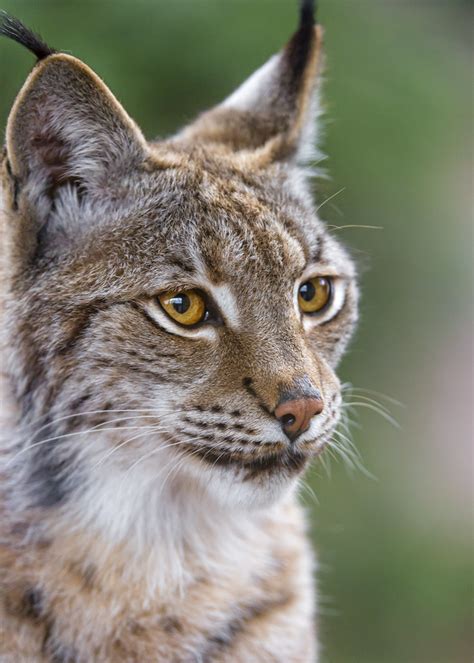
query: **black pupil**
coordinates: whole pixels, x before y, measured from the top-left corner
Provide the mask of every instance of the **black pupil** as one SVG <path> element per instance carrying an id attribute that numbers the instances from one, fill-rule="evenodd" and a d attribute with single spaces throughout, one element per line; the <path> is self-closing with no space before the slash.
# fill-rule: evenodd
<path id="1" fill-rule="evenodd" d="M 310 281 L 303 283 L 300 287 L 299 292 L 302 299 L 309 302 L 314 298 L 316 294 L 316 290 L 314 284 Z"/>
<path id="2" fill-rule="evenodd" d="M 190 305 L 190 301 L 189 296 L 183 293 L 180 293 L 171 298 L 171 303 L 176 311 L 180 314 L 184 314 L 189 309 Z"/>

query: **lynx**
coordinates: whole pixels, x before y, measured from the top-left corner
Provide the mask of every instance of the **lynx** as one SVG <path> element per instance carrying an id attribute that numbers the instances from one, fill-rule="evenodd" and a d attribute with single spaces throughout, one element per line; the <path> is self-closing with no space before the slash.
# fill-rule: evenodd
<path id="1" fill-rule="evenodd" d="M 302 2 L 299 27 L 285 47 L 230 96 L 169 139 L 149 143 L 100 78 L 77 58 L 52 49 L 16 19 L 3 14 L 0 32 L 30 49 L 38 59 L 10 111 L 0 169 L 0 219 L 2 235 L 2 439 L 0 449 L 0 659 L 2 663 L 121 663 L 125 662 L 306 663 L 318 660 L 314 564 L 297 490 L 306 467 L 329 444 L 341 414 L 341 385 L 334 371 L 356 324 L 358 291 L 353 260 L 317 217 L 309 166 L 315 152 L 323 37 L 310 0 Z"/>

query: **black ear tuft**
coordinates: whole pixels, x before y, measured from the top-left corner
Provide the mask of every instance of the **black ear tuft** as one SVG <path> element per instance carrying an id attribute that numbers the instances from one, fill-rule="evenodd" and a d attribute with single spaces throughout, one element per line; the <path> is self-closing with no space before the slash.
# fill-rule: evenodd
<path id="1" fill-rule="evenodd" d="M 306 67 L 311 54 L 314 43 L 316 19 L 315 18 L 315 10 L 316 0 L 300 0 L 300 23 L 298 28 L 289 42 L 286 47 L 287 60 L 289 64 L 293 83 L 297 88 L 300 84 L 302 75 Z"/>
<path id="2" fill-rule="evenodd" d="M 301 0 L 300 17 L 300 28 L 308 26 L 313 26 L 317 22 L 316 15 L 317 8 L 317 4 L 316 0 Z"/>
<path id="3" fill-rule="evenodd" d="M 51 48 L 43 41 L 41 37 L 28 28 L 19 20 L 0 10 L 0 34 L 9 38 L 24 46 L 36 55 L 39 61 L 57 52 L 56 50 Z"/>

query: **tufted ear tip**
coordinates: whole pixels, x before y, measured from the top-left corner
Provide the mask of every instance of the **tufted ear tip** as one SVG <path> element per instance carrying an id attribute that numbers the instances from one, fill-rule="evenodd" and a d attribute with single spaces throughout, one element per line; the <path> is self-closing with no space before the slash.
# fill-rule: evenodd
<path id="1" fill-rule="evenodd" d="M 297 86 L 304 82 L 306 72 L 314 74 L 316 69 L 315 65 L 319 64 L 319 56 L 321 51 L 323 39 L 323 31 L 321 26 L 315 22 L 311 13 L 311 20 L 302 20 L 299 27 L 288 42 L 283 52 L 283 63 L 286 67 L 288 71 L 288 76 L 290 85 Z"/>
<path id="2" fill-rule="evenodd" d="M 317 0 L 300 0 L 300 27 L 307 25 L 315 25 L 317 22 Z"/>
<path id="3" fill-rule="evenodd" d="M 37 57 L 38 61 L 42 60 L 58 52 L 46 44 L 40 35 L 37 34 L 23 24 L 20 20 L 4 11 L 0 9 L 0 35 L 4 36 L 18 43 L 28 49 Z"/>
<path id="4" fill-rule="evenodd" d="M 314 154 L 313 138 L 317 132 L 313 130 L 318 113 L 315 96 L 322 59 L 322 29 L 315 21 L 315 1 L 304 0 L 300 5 L 300 17 L 299 26 L 284 48 L 253 74 L 232 94 L 219 105 L 204 114 L 178 134 L 177 139 L 219 145 L 236 152 L 254 153 L 257 164 L 264 166 L 274 162 L 293 158 L 299 161 L 305 160 L 307 155 Z"/>

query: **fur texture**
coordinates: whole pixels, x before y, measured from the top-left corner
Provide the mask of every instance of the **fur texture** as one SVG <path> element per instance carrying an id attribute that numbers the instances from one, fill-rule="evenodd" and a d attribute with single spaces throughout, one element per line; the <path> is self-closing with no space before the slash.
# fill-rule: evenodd
<path id="1" fill-rule="evenodd" d="M 166 141 L 149 144 L 101 80 L 75 57 L 50 51 L 37 63 L 16 100 L 9 118 L 1 170 L 2 293 L 3 435 L 0 450 L 1 497 L 0 556 L 0 659 L 2 663 L 33 662 L 302 662 L 316 661 L 312 556 L 306 540 L 304 519 L 296 498 L 299 477 L 331 437 L 340 416 L 341 387 L 334 370 L 356 323 L 358 294 L 354 267 L 346 251 L 328 234 L 316 214 L 305 173 L 308 147 L 313 148 L 318 76 L 321 64 L 321 30 L 312 20 L 311 3 L 302 4 L 301 25 L 286 47 L 224 102 Z M 204 292 L 215 318 L 194 328 L 181 327 L 163 311 L 156 297 L 164 291 L 193 289 Z M 274 411 L 285 394 L 302 399 L 317 393 L 325 408 L 295 441 L 288 440 Z M 331 303 L 319 315 L 303 315 L 298 306 L 299 286 L 316 275 L 332 279 Z"/>

